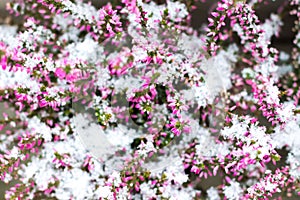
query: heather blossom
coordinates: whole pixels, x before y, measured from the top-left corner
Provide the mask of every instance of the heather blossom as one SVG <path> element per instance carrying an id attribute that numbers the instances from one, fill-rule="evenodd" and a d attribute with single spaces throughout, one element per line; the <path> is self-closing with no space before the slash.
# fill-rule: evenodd
<path id="1" fill-rule="evenodd" d="M 209 199 L 213 200 L 272 199 L 277 195 L 282 198 L 300 196 L 300 144 L 298 140 L 300 132 L 300 33 L 300 4 L 299 0 L 279 1 L 280 7 L 265 20 L 257 14 L 258 6 L 273 5 L 273 1 L 261 0 L 219 0 L 209 8 L 208 17 L 198 30 L 193 25 L 193 11 L 206 5 L 205 0 L 167 1 L 132 0 L 112 1 L 96 6 L 92 2 L 69 0 L 11 0 L 6 7 L 11 16 L 19 16 L 20 23 L 0 24 L 0 180 L 9 186 L 2 198 L 9 199 Z M 295 20 L 293 28 L 294 32 L 290 51 L 283 51 L 273 42 L 280 39 L 285 20 L 289 15 Z"/>

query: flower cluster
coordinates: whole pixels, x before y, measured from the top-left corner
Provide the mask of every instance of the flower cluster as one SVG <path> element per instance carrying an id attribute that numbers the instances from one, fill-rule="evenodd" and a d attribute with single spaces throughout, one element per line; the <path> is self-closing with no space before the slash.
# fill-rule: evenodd
<path id="1" fill-rule="evenodd" d="M 81 0 L 12 0 L 7 5 L 7 11 L 12 15 L 19 16 L 19 24 L 0 24 L 0 177 L 2 182 L 10 186 L 2 198 L 9 199 L 101 199 L 105 200 L 124 199 L 227 199 L 231 200 L 246 199 L 270 199 L 276 196 L 300 196 L 300 143 L 298 139 L 300 132 L 300 2 L 296 0 L 284 1 L 276 13 L 272 13 L 268 19 L 258 18 L 257 8 L 266 4 L 273 5 L 273 1 L 261 0 L 220 0 L 210 8 L 208 19 L 198 31 L 192 25 L 192 11 L 207 4 L 206 0 L 167 1 L 133 0 L 114 1 L 97 5 Z M 275 48 L 274 41 L 282 35 L 281 29 L 285 18 L 290 16 L 295 20 L 290 52 Z"/>

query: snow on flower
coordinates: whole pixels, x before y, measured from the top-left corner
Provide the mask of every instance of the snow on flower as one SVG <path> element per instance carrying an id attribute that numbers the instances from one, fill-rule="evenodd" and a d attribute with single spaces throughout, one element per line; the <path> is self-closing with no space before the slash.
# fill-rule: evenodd
<path id="1" fill-rule="evenodd" d="M 221 198 L 220 197 L 217 189 L 213 187 L 210 187 L 207 191 L 208 195 L 208 199 L 211 200 L 220 200 Z"/>
<path id="2" fill-rule="evenodd" d="M 168 1 L 126 0 L 99 3 L 69 0 L 10 0 L 6 6 L 12 20 L 1 20 L 0 35 L 0 179 L 10 187 L 0 199 L 134 199 L 205 199 L 218 200 L 224 198 L 229 200 L 248 199 L 272 199 L 276 193 L 290 197 L 299 196 L 300 160 L 300 108 L 299 63 L 300 59 L 299 18 L 300 3 L 296 0 L 275 4 L 261 0 L 242 1 L 220 0 L 213 4 L 204 0 Z M 296 32 L 289 40 L 291 49 L 285 52 L 279 44 L 288 28 Z M 196 28 L 197 9 L 205 9 L 209 6 L 207 20 Z M 259 12 L 264 9 L 265 3 L 269 6 L 280 6 L 265 19 Z M 281 30 L 283 22 L 287 23 L 291 14 L 295 22 L 292 29 L 288 24 Z M 15 16 L 19 17 L 16 24 Z"/>
<path id="3" fill-rule="evenodd" d="M 226 186 L 223 188 L 224 194 L 225 195 L 227 199 L 232 200 L 239 200 L 241 196 L 243 190 L 242 189 L 239 183 L 235 181 L 231 181 L 229 186 Z"/>

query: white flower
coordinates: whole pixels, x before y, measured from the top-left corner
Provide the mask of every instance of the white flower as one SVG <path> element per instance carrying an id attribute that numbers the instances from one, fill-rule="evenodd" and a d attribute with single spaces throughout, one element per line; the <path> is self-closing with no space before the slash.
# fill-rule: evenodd
<path id="1" fill-rule="evenodd" d="M 167 2 L 167 6 L 169 15 L 171 20 L 177 21 L 176 20 L 176 18 L 178 18 L 182 19 L 188 15 L 187 9 L 185 5 L 186 4 L 181 3 L 177 1 L 174 2 L 170 0 L 168 1 Z"/>
<path id="2" fill-rule="evenodd" d="M 126 185 L 125 187 L 123 187 L 118 191 L 117 196 L 117 200 L 127 200 L 128 198 L 128 189 Z"/>
<path id="3" fill-rule="evenodd" d="M 18 45 L 18 41 L 16 37 L 17 27 L 17 26 L 0 25 L 0 41 L 2 41 L 7 44 L 9 49 L 13 49 L 17 47 Z"/>
<path id="4" fill-rule="evenodd" d="M 149 199 L 150 199 L 156 196 L 156 192 L 155 189 L 151 188 L 150 185 L 151 184 L 146 183 L 142 183 L 140 186 L 141 194 L 142 194 L 144 198 Z"/>
<path id="5" fill-rule="evenodd" d="M 165 7 L 164 5 L 158 5 L 152 1 L 149 3 L 139 3 L 139 5 L 141 5 L 143 9 L 147 14 L 146 17 L 148 18 L 147 22 L 147 26 L 149 29 L 154 28 L 158 26 L 158 21 L 161 21 L 162 19 L 162 17 L 161 12 L 162 14 Z"/>
<path id="6" fill-rule="evenodd" d="M 120 173 L 116 171 L 113 171 L 110 177 L 111 178 L 112 178 L 115 185 L 118 185 L 122 183 L 121 176 L 120 178 Z"/>
<path id="7" fill-rule="evenodd" d="M 142 140 L 142 142 L 138 147 L 138 151 L 139 155 L 144 156 L 145 156 L 149 153 L 151 152 L 155 152 L 157 151 L 155 147 L 154 146 L 153 142 L 149 141 L 146 142 L 146 145 Z"/>
<path id="8" fill-rule="evenodd" d="M 243 78 L 254 78 L 255 76 L 255 72 L 250 68 L 245 68 L 242 70 L 242 74 Z"/>
<path id="9" fill-rule="evenodd" d="M 25 71 L 16 71 L 16 72 L 5 70 L 1 70 L 0 75 L 0 88 L 1 90 L 5 88 L 15 88 L 20 85 L 22 86 L 27 85 L 31 82 L 33 82 L 36 86 L 37 84 L 37 83 L 30 80 L 30 75 Z"/>
<path id="10" fill-rule="evenodd" d="M 287 102 L 281 105 L 283 106 L 279 108 L 276 108 L 276 113 L 277 111 L 278 115 L 283 122 L 287 122 L 291 120 L 294 116 L 294 112 L 293 112 L 295 108 L 295 104 L 294 106 L 293 102 Z"/>
<path id="11" fill-rule="evenodd" d="M 191 98 L 191 96 L 194 98 L 194 100 L 197 104 L 197 106 L 202 107 L 200 106 L 205 106 L 208 104 L 206 103 L 211 103 L 212 98 L 213 99 L 208 87 L 207 86 L 206 84 L 201 84 L 201 85 L 197 87 L 198 86 L 193 85 L 190 92 L 188 94 L 192 95 L 190 96 L 187 96 L 188 99 L 187 100 Z"/>
<path id="12" fill-rule="evenodd" d="M 246 122 L 241 122 L 238 120 L 238 116 L 234 115 L 232 119 L 232 126 L 230 127 L 223 127 L 225 128 L 221 130 L 221 134 L 226 138 L 231 138 L 229 139 L 236 138 L 237 138 L 243 141 L 246 141 L 247 139 L 248 138 L 244 135 L 247 131 L 248 126 Z"/>
<path id="13" fill-rule="evenodd" d="M 276 182 L 275 184 L 269 181 L 267 181 L 264 187 L 267 191 L 272 191 L 278 187 L 278 185 Z"/>
<path id="14" fill-rule="evenodd" d="M 113 197 L 113 192 L 112 194 L 111 190 L 109 186 L 101 186 L 97 189 L 97 193 L 99 193 L 100 197 L 104 198 Z"/>
<path id="15" fill-rule="evenodd" d="M 288 146 L 292 148 L 300 146 L 300 140 L 298 139 L 299 137 L 300 130 L 299 123 L 300 121 L 294 120 L 289 120 L 285 125 L 284 129 L 283 130 L 280 126 L 276 126 L 275 128 L 275 132 L 276 133 L 272 134 L 273 143 L 276 148 L 281 148 L 287 145 Z"/>
<path id="16" fill-rule="evenodd" d="M 188 175 L 185 174 L 183 170 L 176 166 L 169 166 L 166 171 L 167 172 L 164 172 L 169 180 L 173 180 L 174 182 L 178 184 L 182 184 L 188 180 Z"/>
<path id="17" fill-rule="evenodd" d="M 95 7 L 85 3 L 80 2 L 80 1 L 75 4 L 68 0 L 62 2 L 64 5 L 63 11 L 71 11 L 72 13 L 72 17 L 80 18 L 81 20 L 85 20 L 89 22 L 90 23 L 94 22 L 95 19 L 94 19 L 97 15 L 97 11 Z"/>
<path id="18" fill-rule="evenodd" d="M 230 186 L 225 186 L 223 189 L 224 195 L 225 195 L 227 199 L 232 200 L 239 200 L 239 199 L 242 194 L 243 190 L 241 188 L 239 183 L 235 181 L 231 181 Z"/>
<path id="19" fill-rule="evenodd" d="M 60 181 L 59 188 L 55 190 L 56 196 L 58 199 L 62 199 L 66 197 L 66 194 L 68 194 L 74 198 L 79 200 L 81 199 L 85 199 L 85 197 L 93 196 L 93 190 L 90 184 L 91 179 L 88 173 L 78 168 L 75 168 L 67 172 L 62 173 L 62 175 L 63 179 L 60 179 Z"/>
<path id="20" fill-rule="evenodd" d="M 221 198 L 220 197 L 217 189 L 213 187 L 210 187 L 207 191 L 208 199 L 211 200 L 221 200 Z"/>
<path id="21" fill-rule="evenodd" d="M 51 129 L 45 123 L 41 122 L 39 118 L 35 116 L 36 117 L 34 117 L 30 119 L 28 124 L 28 128 L 37 132 L 37 135 L 43 136 L 41 137 L 47 142 L 51 141 L 52 137 L 52 133 L 53 133 Z"/>
<path id="22" fill-rule="evenodd" d="M 215 141 L 215 138 L 210 135 L 209 131 L 205 130 L 204 129 L 198 137 L 199 144 L 197 145 L 196 146 L 196 152 L 199 157 L 212 158 L 210 157 L 221 155 L 225 156 L 226 155 L 229 153 L 229 144 L 225 143 L 226 142 L 217 144 Z"/>
<path id="23" fill-rule="evenodd" d="M 118 126 L 114 128 L 110 128 L 105 132 L 106 134 L 106 136 L 109 142 L 115 146 L 121 147 L 123 148 L 130 149 L 130 144 L 132 143 L 133 139 L 137 137 L 138 135 L 137 133 L 134 129 L 130 129 L 124 125 L 120 124 L 118 124 Z M 118 138 L 118 140 L 115 139 Z"/>
<path id="24" fill-rule="evenodd" d="M 263 25 L 261 27 L 264 31 L 265 40 L 270 40 L 273 35 L 279 36 L 278 35 L 280 28 L 283 24 L 283 23 L 278 15 L 272 13 L 269 20 L 268 18 Z"/>
<path id="25" fill-rule="evenodd" d="M 13 147 L 13 149 L 11 150 L 9 155 L 7 156 L 10 158 L 15 158 L 15 159 L 19 157 L 20 156 L 20 152 L 18 148 L 17 147 Z"/>
<path id="26" fill-rule="evenodd" d="M 266 87 L 266 89 L 267 97 L 265 98 L 267 103 L 271 105 L 275 104 L 278 105 L 280 101 L 279 98 L 279 94 L 280 94 L 279 90 L 277 86 L 273 85 L 273 81 L 271 79 L 269 83 Z"/>
<path id="27" fill-rule="evenodd" d="M 195 35 L 188 35 L 184 33 L 183 33 L 179 36 L 178 40 L 178 44 L 177 44 L 181 51 L 183 51 L 185 56 L 188 58 L 191 63 L 196 62 L 198 61 L 200 56 L 201 56 L 201 52 L 200 49 L 205 45 L 203 41 L 202 41 Z"/>
<path id="28" fill-rule="evenodd" d="M 104 59 L 103 48 L 103 47 L 98 45 L 98 43 L 94 41 L 91 37 L 86 37 L 82 42 L 74 43 L 69 44 L 66 48 L 65 50 L 68 52 L 69 52 L 69 59 L 87 61 L 91 63 L 97 63 L 97 61 L 102 60 Z"/>
<path id="29" fill-rule="evenodd" d="M 13 180 L 13 177 L 8 173 L 7 173 L 2 181 L 4 182 L 2 183 L 6 183 L 6 184 Z"/>

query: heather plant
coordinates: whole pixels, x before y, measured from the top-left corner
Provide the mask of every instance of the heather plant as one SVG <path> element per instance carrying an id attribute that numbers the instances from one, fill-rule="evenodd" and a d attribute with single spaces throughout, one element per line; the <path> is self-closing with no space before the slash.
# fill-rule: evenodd
<path id="1" fill-rule="evenodd" d="M 298 139 L 300 132 L 300 4 L 299 0 L 282 1 L 277 13 L 273 13 L 266 19 L 260 19 L 255 10 L 262 5 L 272 5 L 273 1 L 261 0 L 219 0 L 212 7 L 205 23 L 197 30 L 191 26 L 192 13 L 198 6 L 202 7 L 206 0 L 166 1 L 132 0 L 110 1 L 97 9 L 93 4 L 78 0 L 13 0 L 6 5 L 8 11 L 22 20 L 18 25 L 0 25 L 0 97 L 2 109 L 2 117 L 0 121 L 0 179 L 7 184 L 17 183 L 5 192 L 5 199 L 173 199 L 226 199 L 230 200 L 247 199 L 281 199 L 300 195 L 300 143 Z M 280 36 L 284 18 L 290 15 L 295 19 L 293 28 L 294 36 L 290 51 L 282 51 L 275 48 L 274 43 Z M 217 178 L 212 185 L 207 182 Z"/>

